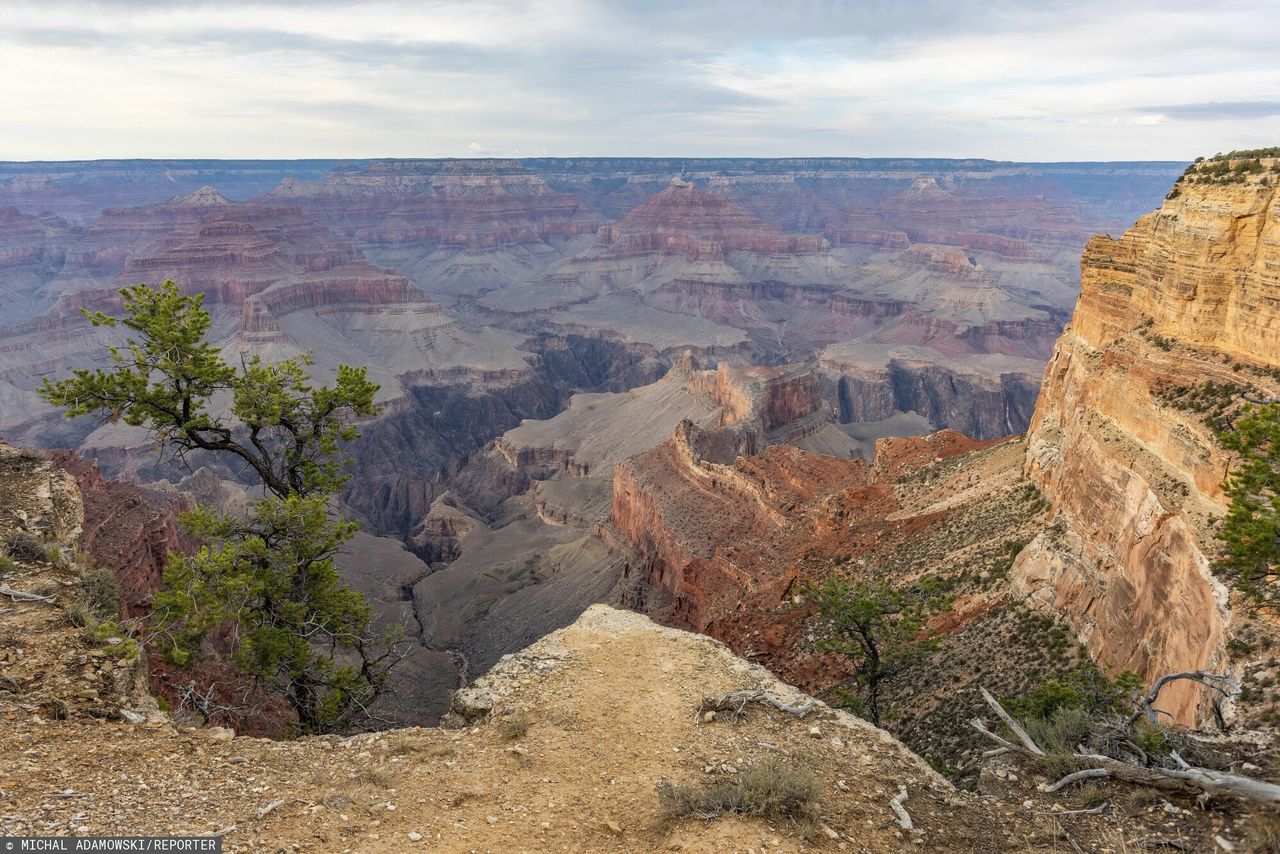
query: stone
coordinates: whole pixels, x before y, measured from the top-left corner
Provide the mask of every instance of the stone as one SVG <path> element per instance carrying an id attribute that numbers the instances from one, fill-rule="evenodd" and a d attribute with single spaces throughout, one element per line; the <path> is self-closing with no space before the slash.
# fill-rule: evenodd
<path id="1" fill-rule="evenodd" d="M 1013 593 L 1034 608 L 1061 615 L 1076 630 L 1091 656 L 1119 671 L 1133 670 L 1148 684 L 1165 673 L 1200 670 L 1221 671 L 1227 664 L 1227 592 L 1211 572 L 1209 559 L 1198 543 L 1214 539 L 1210 518 L 1224 514 L 1222 484 L 1231 460 L 1205 421 L 1189 407 L 1161 397 L 1164 390 L 1211 382 L 1231 387 L 1246 378 L 1274 396 L 1274 382 L 1232 370 L 1233 363 L 1271 370 L 1280 367 L 1280 206 L 1273 189 L 1248 180 L 1214 184 L 1196 183 L 1192 176 L 1158 210 L 1143 217 L 1120 237 L 1098 236 L 1089 241 L 1083 257 L 1081 291 L 1073 318 L 1056 345 L 1028 433 L 1026 474 L 1047 500 L 1061 536 L 1040 535 L 1017 557 L 1010 575 Z M 1192 681 L 1170 683 L 1161 694 L 1160 706 L 1187 727 L 1211 719 L 1210 692 Z"/>

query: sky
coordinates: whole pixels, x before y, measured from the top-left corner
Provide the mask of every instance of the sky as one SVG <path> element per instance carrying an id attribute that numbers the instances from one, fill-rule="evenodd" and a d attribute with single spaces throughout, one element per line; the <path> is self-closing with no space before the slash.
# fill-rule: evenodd
<path id="1" fill-rule="evenodd" d="M 895 0 L 539 0 L 401 1 L 283 0 L 269 3 L 120 0 L 1 0 L 0 41 L 0 160 L 142 157 L 279 158 L 494 156 L 923 156 L 1037 160 L 1182 160 L 1226 150 L 1280 144 L 1280 52 L 1275 48 L 1276 0 L 1109 0 Z"/>

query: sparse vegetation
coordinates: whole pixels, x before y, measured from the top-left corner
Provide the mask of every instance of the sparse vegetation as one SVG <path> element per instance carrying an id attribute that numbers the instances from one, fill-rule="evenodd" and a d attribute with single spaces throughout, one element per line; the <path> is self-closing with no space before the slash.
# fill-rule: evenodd
<path id="1" fill-rule="evenodd" d="M 775 820 L 788 820 L 803 825 L 816 821 L 820 800 L 820 785 L 816 777 L 806 769 L 772 758 L 747 767 L 730 779 L 721 779 L 702 786 L 660 783 L 657 790 L 662 814 L 668 820 L 695 818 L 710 820 L 720 815 L 733 813 L 760 816 Z"/>
<path id="2" fill-rule="evenodd" d="M 504 717 L 499 726 L 499 731 L 502 737 L 508 741 L 518 740 L 526 736 L 530 727 L 531 723 L 527 715 L 519 713 Z"/>
<path id="3" fill-rule="evenodd" d="M 1218 383 L 1210 380 L 1192 385 L 1165 386 L 1156 390 L 1155 395 L 1163 404 L 1184 411 L 1198 414 L 1210 428 L 1219 433 L 1230 429 L 1232 418 L 1244 395 L 1254 391 L 1251 387 L 1239 383 L 1227 382 Z"/>
<path id="4" fill-rule="evenodd" d="M 1240 183 L 1252 176 L 1264 175 L 1266 168 L 1262 160 L 1280 156 L 1280 148 L 1263 148 L 1219 153 L 1209 158 L 1197 158 L 1176 181 L 1173 189 L 1166 198 L 1176 198 L 1180 193 L 1180 184 L 1208 185 Z"/>

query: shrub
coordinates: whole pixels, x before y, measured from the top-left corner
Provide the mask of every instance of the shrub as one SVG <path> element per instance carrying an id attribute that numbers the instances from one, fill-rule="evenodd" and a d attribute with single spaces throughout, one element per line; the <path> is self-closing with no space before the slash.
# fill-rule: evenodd
<path id="1" fill-rule="evenodd" d="M 82 573 L 77 598 L 79 604 L 83 605 L 86 612 L 98 621 L 114 621 L 120 617 L 122 604 L 120 588 L 113 572 L 106 568 L 94 567 L 85 569 Z"/>
<path id="2" fill-rule="evenodd" d="M 13 535 L 7 546 L 8 555 L 16 559 L 31 562 L 42 562 L 46 560 L 46 546 L 41 540 L 30 533 L 19 531 Z"/>
<path id="3" fill-rule="evenodd" d="M 530 722 L 527 716 L 523 714 L 516 714 L 505 718 L 500 725 L 499 730 L 501 735 L 505 740 L 514 741 L 523 738 L 527 733 L 530 727 Z"/>
<path id="4" fill-rule="evenodd" d="M 112 620 L 108 620 L 97 624 L 92 631 L 93 640 L 103 645 L 102 649 L 109 655 L 131 659 L 137 656 L 139 650 L 139 646 L 136 640 L 130 636 L 127 628 Z"/>
<path id="5" fill-rule="evenodd" d="M 709 820 L 726 813 L 763 816 L 772 819 L 788 819 L 801 824 L 811 822 L 817 817 L 821 786 L 813 773 L 775 759 L 768 759 L 743 769 L 734 779 L 716 781 L 704 786 L 678 786 L 665 781 L 657 787 L 662 816 L 670 820 L 694 817 Z"/>

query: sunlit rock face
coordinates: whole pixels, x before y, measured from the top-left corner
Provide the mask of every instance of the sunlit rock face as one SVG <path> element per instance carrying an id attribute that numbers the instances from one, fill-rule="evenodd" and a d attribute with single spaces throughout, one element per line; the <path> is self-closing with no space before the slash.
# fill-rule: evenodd
<path id="1" fill-rule="evenodd" d="M 1027 471 L 1052 504 L 1060 529 L 1038 537 L 1016 562 L 1014 587 L 1034 603 L 1066 614 L 1096 658 L 1116 669 L 1132 669 L 1149 680 L 1164 673 L 1221 666 L 1229 621 L 1226 592 L 1209 571 L 1216 545 L 1211 522 L 1225 511 L 1222 485 L 1230 460 L 1199 412 L 1170 403 L 1166 390 L 1209 382 L 1274 390 L 1275 381 L 1265 373 L 1280 364 L 1280 210 L 1274 188 L 1254 178 L 1223 184 L 1183 183 L 1177 193 L 1117 239 L 1100 235 L 1089 242 L 1082 263 L 1082 291 L 1073 319 L 1060 339 L 1047 369 L 1030 430 Z M 1182 721 L 1191 723 L 1206 712 L 1204 692 L 1191 682 L 1169 686 L 1161 700 Z"/>

